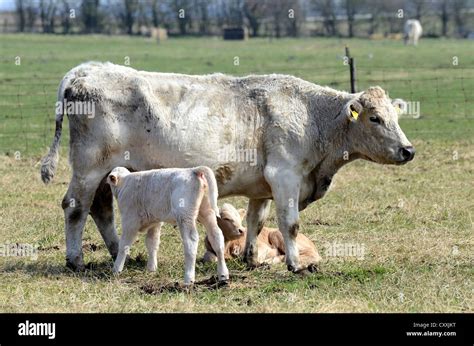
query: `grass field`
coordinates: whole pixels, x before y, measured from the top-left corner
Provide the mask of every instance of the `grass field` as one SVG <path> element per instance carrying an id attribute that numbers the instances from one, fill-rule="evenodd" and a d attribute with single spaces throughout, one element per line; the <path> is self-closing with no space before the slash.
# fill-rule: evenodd
<path id="1" fill-rule="evenodd" d="M 398 41 L 316 39 L 228 42 L 217 39 L 171 39 L 159 45 L 142 38 L 92 36 L 2 35 L 0 39 L 0 183 L 0 244 L 15 243 L 38 244 L 38 260 L 20 257 L 0 257 L 0 312 L 149 312 L 160 311 L 215 312 L 442 312 L 474 312 L 473 254 L 474 166 L 474 41 L 422 40 L 419 47 L 405 47 Z M 131 66 L 140 69 L 189 73 L 223 72 L 238 75 L 253 73 L 286 73 L 340 89 L 348 89 L 348 73 L 342 59 L 346 42 L 357 60 L 359 89 L 379 84 L 393 96 L 420 103 L 421 118 L 401 118 L 401 126 L 418 151 L 414 162 L 402 167 L 382 166 L 362 161 L 350 164 L 340 171 L 326 197 L 301 213 L 301 231 L 314 240 L 324 260 L 319 273 L 303 277 L 289 273 L 283 264 L 250 271 L 239 261 L 228 262 L 232 277 L 229 287 L 217 289 L 205 281 L 217 272 L 214 265 L 197 265 L 197 280 L 204 281 L 189 292 L 178 290 L 174 283 L 183 279 L 183 257 L 179 232 L 168 225 L 163 231 L 157 273 L 145 272 L 146 253 L 142 237 L 132 250 L 132 261 L 118 278 L 111 275 L 111 260 L 93 222 L 89 219 L 84 234 L 85 261 L 91 265 L 85 273 L 73 273 L 65 268 L 65 255 L 63 215 L 60 202 L 67 188 L 70 172 L 67 162 L 67 130 L 64 134 L 59 168 L 53 184 L 47 187 L 40 182 L 38 164 L 53 136 L 55 92 L 61 77 L 78 63 L 89 60 L 110 61 L 123 64 L 128 56 Z M 366 251 L 363 258 L 329 256 L 327 248 L 334 243 L 362 245 Z M 229 199 L 238 207 L 244 207 L 246 202 L 243 198 Z M 268 224 L 276 227 L 274 210 Z M 16 56 L 21 57 L 21 65 L 15 65 Z M 457 57 L 458 65 L 453 65 L 453 57 Z M 199 253 L 203 254 L 202 240 Z M 234 65 L 237 56 L 240 65 Z"/>

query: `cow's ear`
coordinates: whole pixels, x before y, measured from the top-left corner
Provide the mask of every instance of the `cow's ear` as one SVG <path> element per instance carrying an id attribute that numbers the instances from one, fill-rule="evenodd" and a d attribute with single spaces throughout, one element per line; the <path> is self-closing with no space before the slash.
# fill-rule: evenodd
<path id="1" fill-rule="evenodd" d="M 344 112 L 348 119 L 352 121 L 357 121 L 361 112 L 362 112 L 363 108 L 362 104 L 356 99 L 350 101 L 346 104 Z"/>
<path id="2" fill-rule="evenodd" d="M 238 211 L 240 216 L 242 220 L 245 218 L 247 210 L 245 209 L 239 209 Z"/>
<path id="3" fill-rule="evenodd" d="M 115 173 L 111 173 L 111 175 L 110 173 L 107 179 L 108 183 L 113 186 L 117 186 L 119 181 L 119 177 Z"/>

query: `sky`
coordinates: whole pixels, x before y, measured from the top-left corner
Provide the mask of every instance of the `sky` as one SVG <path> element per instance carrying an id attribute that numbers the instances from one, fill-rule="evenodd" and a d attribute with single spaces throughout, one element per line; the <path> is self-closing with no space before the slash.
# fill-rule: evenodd
<path id="1" fill-rule="evenodd" d="M 15 9 L 15 0 L 0 0 L 0 11 L 11 11 Z"/>

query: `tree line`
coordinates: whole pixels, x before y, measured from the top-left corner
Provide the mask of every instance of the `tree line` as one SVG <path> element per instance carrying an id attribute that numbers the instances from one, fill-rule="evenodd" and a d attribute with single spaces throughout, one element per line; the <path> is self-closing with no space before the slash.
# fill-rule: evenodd
<path id="1" fill-rule="evenodd" d="M 449 36 L 466 37 L 474 29 L 470 23 L 474 22 L 474 0 L 283 0 L 15 0 L 15 15 L 16 31 L 67 34 L 79 33 L 84 34 L 95 33 L 136 35 L 145 33 L 147 28 L 156 27 L 166 28 L 171 35 L 219 35 L 224 27 L 244 26 L 248 28 L 250 36 L 294 37 L 311 35 L 352 37 L 394 33 L 402 30 L 404 19 L 415 18 L 420 20 L 427 34 L 433 36 Z"/>

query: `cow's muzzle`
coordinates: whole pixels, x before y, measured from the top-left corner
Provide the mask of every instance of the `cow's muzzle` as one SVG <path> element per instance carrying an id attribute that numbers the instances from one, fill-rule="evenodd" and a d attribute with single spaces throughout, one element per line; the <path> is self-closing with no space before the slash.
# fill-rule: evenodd
<path id="1" fill-rule="evenodd" d="M 402 163 L 406 163 L 412 160 L 414 160 L 413 159 L 415 155 L 415 148 L 412 146 L 405 146 L 407 147 L 402 147 L 399 149 L 400 161 L 398 162 Z"/>

